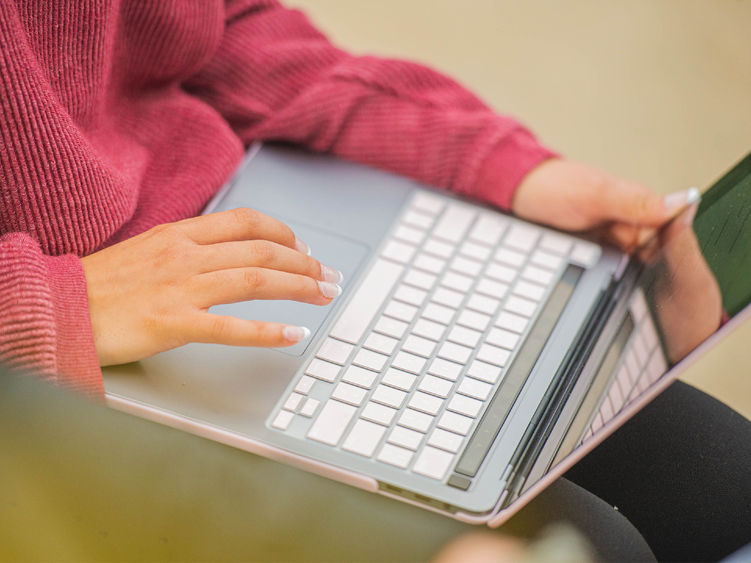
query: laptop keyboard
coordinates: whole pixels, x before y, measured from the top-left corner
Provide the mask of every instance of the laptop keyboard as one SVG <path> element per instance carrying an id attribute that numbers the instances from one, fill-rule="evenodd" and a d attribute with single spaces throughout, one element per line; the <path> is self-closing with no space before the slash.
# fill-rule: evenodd
<path id="1" fill-rule="evenodd" d="M 590 267 L 600 258 L 600 246 L 424 191 L 417 191 L 365 277 L 308 364 L 270 416 L 270 427 L 303 439 L 311 440 L 433 479 L 443 480 L 461 452 L 485 408 L 503 381 L 503 377 L 540 309 L 568 264 Z"/>

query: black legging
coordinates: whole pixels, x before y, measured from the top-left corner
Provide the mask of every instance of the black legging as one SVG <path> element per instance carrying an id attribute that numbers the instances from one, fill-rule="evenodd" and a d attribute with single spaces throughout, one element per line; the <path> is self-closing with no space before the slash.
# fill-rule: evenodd
<path id="1" fill-rule="evenodd" d="M 751 422 L 722 403 L 685 383 L 676 382 L 649 405 L 574 467 L 561 479 L 505 525 L 504 530 L 525 535 L 525 531 L 564 517 L 586 533 L 602 557 L 608 560 L 649 560 L 654 555 L 659 561 L 718 561 L 751 541 Z"/>

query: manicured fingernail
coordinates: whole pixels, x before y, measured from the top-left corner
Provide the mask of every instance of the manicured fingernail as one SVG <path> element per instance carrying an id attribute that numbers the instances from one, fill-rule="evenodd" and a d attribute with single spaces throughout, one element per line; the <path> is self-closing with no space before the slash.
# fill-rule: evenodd
<path id="1" fill-rule="evenodd" d="M 323 281 L 330 282 L 337 284 L 343 282 L 343 275 L 341 272 L 330 267 L 322 264 L 321 267 L 321 274 Z"/>
<path id="2" fill-rule="evenodd" d="M 691 188 L 678 192 L 673 193 L 668 195 L 663 198 L 663 203 L 667 212 L 672 213 L 676 212 L 688 205 L 698 202 L 700 198 L 700 193 L 698 189 L 692 186 Z"/>
<path id="3" fill-rule="evenodd" d="M 301 240 L 297 238 L 296 237 L 295 244 L 295 248 L 300 252 L 307 255 L 311 255 L 311 253 L 310 249 L 306 243 Z"/>
<path id="4" fill-rule="evenodd" d="M 311 332 L 308 328 L 304 327 L 288 325 L 283 328 L 283 334 L 286 339 L 293 342 L 298 342 L 302 340 L 306 339 L 310 336 Z"/>
<path id="5" fill-rule="evenodd" d="M 341 287 L 337 284 L 325 281 L 319 281 L 318 284 L 321 292 L 324 297 L 330 298 L 334 298 L 340 295 L 342 291 Z"/>

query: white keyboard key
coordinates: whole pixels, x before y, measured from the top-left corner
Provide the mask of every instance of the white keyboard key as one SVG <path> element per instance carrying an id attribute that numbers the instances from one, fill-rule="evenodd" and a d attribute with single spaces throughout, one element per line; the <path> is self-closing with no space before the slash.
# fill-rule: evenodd
<path id="1" fill-rule="evenodd" d="M 515 296 L 510 296 L 504 306 L 505 310 L 522 316 L 529 317 L 533 315 L 537 307 L 537 303 Z"/>
<path id="2" fill-rule="evenodd" d="M 460 364 L 465 364 L 472 352 L 472 349 L 466 347 L 461 345 L 450 342 L 444 342 L 438 352 L 438 356 L 445 359 L 453 361 Z"/>
<path id="3" fill-rule="evenodd" d="M 596 244 L 584 241 L 577 241 L 575 244 L 570 256 L 570 261 L 586 268 L 593 266 L 599 259 L 601 252 L 601 248 Z"/>
<path id="4" fill-rule="evenodd" d="M 639 329 L 642 334 L 645 344 L 650 351 L 659 346 L 660 344 L 659 337 L 656 331 L 653 321 L 648 317 L 641 325 Z"/>
<path id="5" fill-rule="evenodd" d="M 445 260 L 423 253 L 420 253 L 415 260 L 413 264 L 415 267 L 433 274 L 439 274 L 444 268 L 446 264 Z"/>
<path id="6" fill-rule="evenodd" d="M 304 396 L 298 393 L 292 393 L 285 402 L 283 408 L 291 411 L 295 411 L 302 400 Z"/>
<path id="7" fill-rule="evenodd" d="M 397 409 L 400 408 L 406 396 L 405 392 L 396 389 L 385 385 L 379 384 L 371 397 L 371 400 Z"/>
<path id="8" fill-rule="evenodd" d="M 415 375 L 390 367 L 387 370 L 381 382 L 382 383 L 402 390 L 408 392 L 412 389 L 417 379 Z"/>
<path id="9" fill-rule="evenodd" d="M 436 215 L 444 208 L 445 200 L 439 196 L 430 193 L 425 191 L 416 191 L 411 202 L 411 207 L 423 211 L 432 215 Z"/>
<path id="10" fill-rule="evenodd" d="M 647 350 L 640 333 L 641 332 L 635 331 L 632 340 L 632 348 L 635 354 L 640 366 L 645 366 L 648 358 Z"/>
<path id="11" fill-rule="evenodd" d="M 561 256 L 541 250 L 536 250 L 531 257 L 531 263 L 552 270 L 557 270 L 563 260 Z"/>
<path id="12" fill-rule="evenodd" d="M 387 356 L 368 350 L 362 349 L 358 351 L 353 360 L 353 364 L 375 371 L 380 372 L 389 356 Z"/>
<path id="13" fill-rule="evenodd" d="M 493 386 L 470 377 L 464 377 L 457 390 L 461 394 L 483 401 L 487 399 L 492 389 Z"/>
<path id="14" fill-rule="evenodd" d="M 418 310 L 417 307 L 400 302 L 392 300 L 387 306 L 384 311 L 384 315 L 403 321 L 408 323 L 412 321 Z"/>
<path id="15" fill-rule="evenodd" d="M 421 250 L 425 252 L 439 257 L 445 259 L 450 257 L 454 251 L 454 246 L 445 242 L 431 238 L 423 246 Z"/>
<path id="16" fill-rule="evenodd" d="M 493 327 L 485 340 L 489 343 L 512 351 L 517 345 L 519 340 L 519 335 L 509 331 L 495 327 Z"/>
<path id="17" fill-rule="evenodd" d="M 407 408 L 399 419 L 398 424 L 405 427 L 413 429 L 419 432 L 425 433 L 433 423 L 434 417 L 428 414 Z"/>
<path id="18" fill-rule="evenodd" d="M 402 219 L 403 222 L 416 227 L 423 229 L 429 229 L 434 222 L 434 218 L 430 216 L 423 213 L 412 210 L 408 210 L 404 215 Z"/>
<path id="19" fill-rule="evenodd" d="M 466 307 L 489 315 L 493 315 L 501 302 L 499 300 L 480 294 L 472 294 L 466 304 Z"/>
<path id="20" fill-rule="evenodd" d="M 652 354 L 647 369 L 647 374 L 648 372 L 650 382 L 654 382 L 658 379 L 667 371 L 668 367 L 666 363 L 661 350 L 657 348 Z"/>
<path id="21" fill-rule="evenodd" d="M 409 464 L 413 455 L 412 451 L 390 444 L 386 443 L 381 450 L 377 458 L 380 461 L 401 468 L 406 468 Z"/>
<path id="22" fill-rule="evenodd" d="M 460 256 L 456 256 L 452 261 L 450 265 L 449 264 L 450 269 L 471 276 L 475 276 L 479 274 L 482 268 L 482 263 L 477 261 Z"/>
<path id="23" fill-rule="evenodd" d="M 356 407 L 334 400 L 328 400 L 311 426 L 307 434 L 308 438 L 334 446 L 336 446 L 350 421 L 357 410 Z"/>
<path id="24" fill-rule="evenodd" d="M 437 414 L 443 404 L 443 400 L 437 397 L 423 393 L 418 391 L 414 393 L 409 402 L 409 407 L 422 412 L 432 415 Z"/>
<path id="25" fill-rule="evenodd" d="M 516 222 L 510 228 L 504 239 L 504 244 L 525 252 L 528 252 L 533 249 L 540 235 L 539 229 L 527 224 Z"/>
<path id="26" fill-rule="evenodd" d="M 394 319 L 386 316 L 382 316 L 375 325 L 374 330 L 379 333 L 399 339 L 401 339 L 409 325 L 405 322 Z"/>
<path id="27" fill-rule="evenodd" d="M 508 290 L 508 285 L 496 281 L 489 278 L 482 278 L 478 283 L 475 289 L 478 292 L 497 299 L 503 298 L 506 294 Z"/>
<path id="28" fill-rule="evenodd" d="M 520 280 L 513 288 L 512 293 L 531 300 L 537 302 L 541 300 L 545 292 L 545 288 L 535 284 Z"/>
<path id="29" fill-rule="evenodd" d="M 496 320 L 495 325 L 508 330 L 522 334 L 526 327 L 528 322 L 527 318 L 504 311 L 503 311 Z"/>
<path id="30" fill-rule="evenodd" d="M 357 406 L 361 404 L 367 393 L 367 390 L 342 382 L 340 382 L 334 389 L 331 396 L 332 398 Z"/>
<path id="31" fill-rule="evenodd" d="M 365 331 L 403 271 L 403 267 L 385 260 L 379 259 L 374 262 L 372 267 L 350 301 L 346 306 L 331 330 L 330 335 L 341 340 L 355 344 L 359 342 Z"/>
<path id="32" fill-rule="evenodd" d="M 448 325 L 451 321 L 455 313 L 455 310 L 435 303 L 429 303 L 422 312 L 422 317 L 445 325 Z"/>
<path id="33" fill-rule="evenodd" d="M 470 328 L 484 332 L 490 321 L 490 316 L 474 311 L 469 311 L 465 309 L 456 320 L 457 324 Z"/>
<path id="34" fill-rule="evenodd" d="M 489 246 L 495 246 L 505 230 L 509 220 L 499 215 L 493 215 L 482 213 L 478 219 L 469 235 L 469 238 L 483 243 Z"/>
<path id="35" fill-rule="evenodd" d="M 489 258 L 491 251 L 487 246 L 467 241 L 461 245 L 459 252 L 464 255 L 484 262 Z"/>
<path id="36" fill-rule="evenodd" d="M 448 270 L 443 276 L 441 280 L 441 285 L 448 288 L 461 292 L 467 292 L 471 287 L 473 282 L 472 278 Z"/>
<path id="37" fill-rule="evenodd" d="M 432 433 L 428 441 L 429 445 L 454 453 L 458 452 L 463 441 L 463 437 L 457 434 L 438 428 L 436 428 Z"/>
<path id="38" fill-rule="evenodd" d="M 394 240 L 389 240 L 386 244 L 381 254 L 385 258 L 389 259 L 402 264 L 408 264 L 412 259 L 416 250 L 415 246 L 404 243 Z"/>
<path id="39" fill-rule="evenodd" d="M 418 307 L 422 305 L 427 295 L 426 291 L 407 285 L 402 284 L 396 291 L 393 297 L 398 300 Z"/>
<path id="40" fill-rule="evenodd" d="M 294 391 L 301 394 L 306 395 L 310 392 L 315 382 L 314 378 L 304 375 L 303 375 L 296 385 Z"/>
<path id="41" fill-rule="evenodd" d="M 397 411 L 396 409 L 387 406 L 372 402 L 368 402 L 362 412 L 360 417 L 380 424 L 386 426 L 390 425 Z"/>
<path id="42" fill-rule="evenodd" d="M 452 329 L 447 337 L 448 340 L 470 347 L 475 347 L 482 336 L 481 332 L 468 328 L 462 326 L 456 325 Z"/>
<path id="43" fill-rule="evenodd" d="M 551 252 L 561 255 L 567 255 L 573 244 L 573 240 L 569 237 L 560 233 L 546 232 L 543 236 L 539 244 L 540 247 Z"/>
<path id="44" fill-rule="evenodd" d="M 277 415 L 274 420 L 272 424 L 273 427 L 282 430 L 286 430 L 294 417 L 293 413 L 288 411 L 282 410 Z"/>
<path id="45" fill-rule="evenodd" d="M 327 338 L 320 347 L 316 355 L 317 357 L 327 361 L 342 365 L 345 364 L 349 356 L 354 349 L 353 345 L 330 338 Z"/>
<path id="46" fill-rule="evenodd" d="M 613 405 L 614 411 L 617 415 L 617 413 L 623 405 L 624 399 L 620 386 L 614 382 L 611 386 L 609 393 L 610 398 Z"/>
<path id="47" fill-rule="evenodd" d="M 367 389 L 371 388 L 378 374 L 372 371 L 353 365 L 347 368 L 342 378 L 342 381 Z"/>
<path id="48" fill-rule="evenodd" d="M 507 284 L 511 283 L 515 279 L 518 270 L 513 268 L 496 263 L 490 263 L 487 268 L 484 275 Z"/>
<path id="49" fill-rule="evenodd" d="M 482 402 L 472 398 L 463 395 L 457 394 L 450 400 L 447 408 L 452 411 L 474 418 L 476 418 L 482 407 Z"/>
<path id="50" fill-rule="evenodd" d="M 363 347 L 378 352 L 388 355 L 392 354 L 399 340 L 374 332 L 369 335 L 364 342 Z"/>
<path id="51" fill-rule="evenodd" d="M 426 446 L 420 453 L 413 467 L 413 472 L 438 480 L 443 479 L 455 455 L 438 449 Z"/>
<path id="52" fill-rule="evenodd" d="M 322 359 L 314 358 L 311 362 L 305 372 L 306 374 L 321 380 L 329 382 L 334 382 L 341 369 L 341 366 L 321 360 Z"/>
<path id="53" fill-rule="evenodd" d="M 446 328 L 444 325 L 422 318 L 417 321 L 412 330 L 412 333 L 438 342 L 441 339 Z"/>
<path id="54" fill-rule="evenodd" d="M 504 246 L 499 249 L 495 255 L 495 259 L 503 263 L 518 267 L 522 265 L 526 260 L 526 256 L 522 253 Z"/>
<path id="55" fill-rule="evenodd" d="M 409 335 L 406 339 L 402 346 L 402 350 L 427 358 L 431 356 L 435 348 L 436 344 L 435 342 L 415 335 Z"/>
<path id="56" fill-rule="evenodd" d="M 396 426 L 391 432 L 387 440 L 390 443 L 412 450 L 416 450 L 425 435 L 416 431 L 399 426 Z"/>
<path id="57" fill-rule="evenodd" d="M 405 225 L 399 225 L 394 232 L 394 238 L 399 239 L 412 245 L 420 245 L 425 237 L 424 231 Z"/>
<path id="58" fill-rule="evenodd" d="M 371 457 L 386 430 L 383 426 L 360 419 L 354 425 L 352 429 L 342 445 L 342 449 L 367 457 Z"/>
<path id="59" fill-rule="evenodd" d="M 524 270 L 522 273 L 522 277 L 526 280 L 546 286 L 550 285 L 553 281 L 554 277 L 554 273 L 547 270 L 535 266 L 529 265 Z"/>
<path id="60" fill-rule="evenodd" d="M 425 359 L 407 352 L 400 351 L 393 360 L 392 366 L 417 375 L 421 373 L 426 361 Z"/>
<path id="61" fill-rule="evenodd" d="M 648 310 L 648 305 L 647 305 L 643 291 L 640 288 L 634 291 L 631 303 L 631 311 L 635 321 L 637 324 L 641 322 Z"/>
<path id="62" fill-rule="evenodd" d="M 300 414 L 307 417 L 312 417 L 317 409 L 320 403 L 321 402 L 317 400 L 312 398 L 307 398 L 306 402 L 305 402 L 300 410 Z"/>
<path id="63" fill-rule="evenodd" d="M 460 241 L 471 224 L 475 216 L 474 209 L 455 203 L 450 203 L 438 221 L 433 232 L 434 235 L 451 242 L 455 243 Z"/>
<path id="64" fill-rule="evenodd" d="M 418 387 L 419 390 L 444 398 L 448 396 L 453 386 L 451 381 L 430 375 L 425 375 L 422 379 Z"/>
<path id="65" fill-rule="evenodd" d="M 444 305 L 453 309 L 457 309 L 460 305 L 464 297 L 463 294 L 440 286 L 431 297 L 431 301 Z"/>
<path id="66" fill-rule="evenodd" d="M 438 421 L 437 426 L 463 436 L 467 434 L 473 422 L 473 419 L 450 411 L 445 411 Z"/>
<path id="67" fill-rule="evenodd" d="M 494 385 L 501 377 L 501 368 L 478 360 L 474 360 L 468 369 L 467 374 L 474 378 L 476 378 Z"/>
<path id="68" fill-rule="evenodd" d="M 502 367 L 506 365 L 511 353 L 509 351 L 490 344 L 484 344 L 478 349 L 477 359 L 489 363 Z"/>
<path id="69" fill-rule="evenodd" d="M 415 269 L 411 269 L 404 278 L 404 283 L 409 284 L 420 289 L 430 291 L 433 287 L 437 279 L 437 276 Z"/>
<path id="70" fill-rule="evenodd" d="M 434 358 L 427 370 L 430 373 L 451 381 L 455 381 L 461 373 L 462 366 L 456 363 L 445 360 L 441 358 Z"/>

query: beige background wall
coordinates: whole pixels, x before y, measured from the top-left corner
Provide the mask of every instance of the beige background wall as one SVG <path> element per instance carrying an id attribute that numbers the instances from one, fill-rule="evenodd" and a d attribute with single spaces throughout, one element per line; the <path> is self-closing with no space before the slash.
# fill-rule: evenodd
<path id="1" fill-rule="evenodd" d="M 693 185 L 704 188 L 751 149 L 751 5 L 751 0 L 494 0 L 289 0 L 286 4 L 302 8 L 338 44 L 354 52 L 408 58 L 430 64 L 468 85 L 499 111 L 516 116 L 533 128 L 542 140 L 569 157 L 582 160 L 649 184 L 662 194 Z M 686 372 L 685 379 L 721 399 L 751 418 L 751 321 Z"/>

